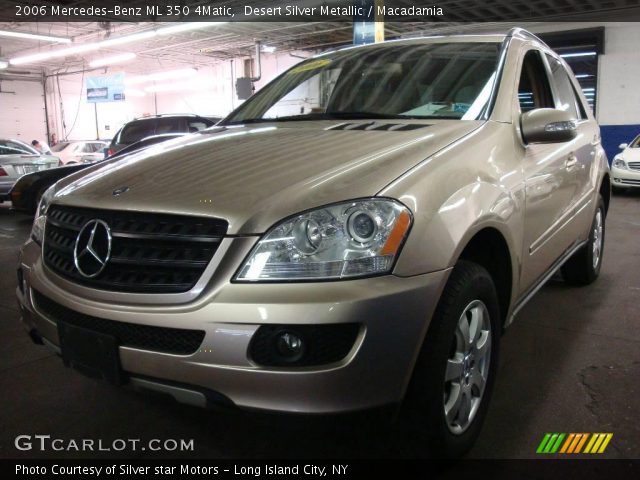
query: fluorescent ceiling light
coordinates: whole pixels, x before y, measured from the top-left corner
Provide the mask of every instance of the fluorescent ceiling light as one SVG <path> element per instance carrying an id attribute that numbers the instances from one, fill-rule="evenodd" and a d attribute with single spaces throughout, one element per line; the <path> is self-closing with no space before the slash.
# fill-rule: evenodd
<path id="1" fill-rule="evenodd" d="M 18 65 L 67 56 L 101 49 L 149 39 L 159 35 L 167 35 L 180 32 L 199 29 L 215 25 L 219 25 L 228 22 L 190 22 L 161 28 L 115 38 L 111 38 L 97 42 L 89 43 L 56 50 L 18 57 L 9 60 L 12 65 Z"/>
<path id="2" fill-rule="evenodd" d="M 6 69 L 9 65 L 9 63 L 5 61 L 0 61 L 0 69 Z"/>
<path id="3" fill-rule="evenodd" d="M 125 36 L 107 39 L 90 45 L 94 45 L 97 47 L 94 49 L 106 48 L 110 47 L 134 42 L 138 41 L 145 40 L 155 37 L 157 34 L 157 30 L 151 30 Z"/>
<path id="4" fill-rule="evenodd" d="M 45 52 L 19 57 L 13 58 L 9 60 L 12 65 L 18 65 L 37 62 L 54 58 L 64 57 L 70 55 L 96 50 L 100 48 L 97 44 L 86 44 L 82 45 L 79 45 L 63 49 Z"/>
<path id="5" fill-rule="evenodd" d="M 228 22 L 190 22 L 188 23 L 182 23 L 167 27 L 164 27 L 157 30 L 157 35 L 169 35 L 182 32 L 196 30 L 227 23 Z"/>
<path id="6" fill-rule="evenodd" d="M 1 36 L 42 41 L 46 41 L 62 43 L 70 43 L 71 39 L 69 38 L 53 36 L 36 34 L 24 32 L 9 31 L 5 30 L 0 30 L 0 36 Z"/>
<path id="7" fill-rule="evenodd" d="M 588 78 L 593 76 L 594 75 L 586 74 L 578 74 L 574 76 L 577 78 Z"/>
<path id="8" fill-rule="evenodd" d="M 560 56 L 564 58 L 580 57 L 585 56 L 595 56 L 597 52 L 578 52 L 580 53 L 575 53 L 561 54 Z"/>
<path id="9" fill-rule="evenodd" d="M 125 79 L 125 83 L 129 85 L 134 85 L 143 83 L 163 80 L 178 79 L 187 77 L 195 75 L 198 71 L 190 67 L 185 69 L 173 70 L 161 72 L 153 73 L 152 74 L 135 77 Z"/>
<path id="10" fill-rule="evenodd" d="M 137 57 L 135 53 L 125 53 L 117 55 L 93 60 L 89 64 L 90 67 L 97 67 L 114 64 L 115 63 L 120 63 L 131 60 Z"/>
<path id="11" fill-rule="evenodd" d="M 276 47 L 274 46 L 273 46 L 262 45 L 261 50 L 262 52 L 267 53 L 273 53 L 276 51 Z"/>

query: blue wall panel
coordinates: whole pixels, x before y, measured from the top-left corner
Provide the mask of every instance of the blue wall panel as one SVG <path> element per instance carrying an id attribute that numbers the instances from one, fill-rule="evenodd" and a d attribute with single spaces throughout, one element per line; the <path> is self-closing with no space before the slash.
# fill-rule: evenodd
<path id="1" fill-rule="evenodd" d="M 620 152 L 618 146 L 622 143 L 630 143 L 640 132 L 640 124 L 633 125 L 601 125 L 601 132 L 602 142 L 610 164 L 616 154 Z"/>

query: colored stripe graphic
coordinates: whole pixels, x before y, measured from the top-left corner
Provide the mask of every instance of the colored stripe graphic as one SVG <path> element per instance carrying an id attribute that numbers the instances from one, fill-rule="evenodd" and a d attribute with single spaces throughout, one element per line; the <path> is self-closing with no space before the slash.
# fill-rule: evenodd
<path id="1" fill-rule="evenodd" d="M 546 433 L 537 448 L 536 453 L 543 454 L 553 454 L 557 453 L 564 454 L 578 454 L 582 453 L 589 454 L 599 454 L 603 453 L 613 437 L 613 433 L 571 433 L 567 434 L 563 433 Z"/>
<path id="2" fill-rule="evenodd" d="M 543 453 L 543 451 L 547 443 L 551 436 L 550 432 L 549 434 L 548 432 L 543 438 L 536 451 L 536 453 Z"/>
<path id="3" fill-rule="evenodd" d="M 573 452 L 577 454 L 580 453 L 583 447 L 589 436 L 589 434 L 587 433 L 583 433 L 580 441 L 576 447 L 575 451 Z"/>
<path id="4" fill-rule="evenodd" d="M 574 439 L 576 434 L 575 433 L 571 433 L 567 438 L 559 453 L 563 453 L 562 454 L 566 453 L 567 450 L 569 446 L 570 446 Z"/>
<path id="5" fill-rule="evenodd" d="M 566 435 L 565 433 L 547 433 L 539 445 L 536 451 L 538 453 L 552 454 L 557 452 L 560 447 L 562 442 Z"/>

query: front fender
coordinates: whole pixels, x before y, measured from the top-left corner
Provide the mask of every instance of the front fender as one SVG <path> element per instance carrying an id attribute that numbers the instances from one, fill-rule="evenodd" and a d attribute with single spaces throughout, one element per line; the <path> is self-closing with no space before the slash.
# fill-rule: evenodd
<path id="1" fill-rule="evenodd" d="M 511 254 L 511 262 L 514 270 L 512 278 L 518 278 L 517 269 L 520 264 L 521 248 L 517 247 L 522 244 L 523 192 L 518 190 L 514 192 L 500 186 L 484 181 L 477 181 L 458 190 L 443 203 L 432 216 L 416 215 L 416 220 L 403 252 L 397 262 L 394 273 L 400 276 L 410 276 L 450 268 L 455 264 L 466 246 L 476 234 L 486 228 L 493 228 L 503 236 Z"/>

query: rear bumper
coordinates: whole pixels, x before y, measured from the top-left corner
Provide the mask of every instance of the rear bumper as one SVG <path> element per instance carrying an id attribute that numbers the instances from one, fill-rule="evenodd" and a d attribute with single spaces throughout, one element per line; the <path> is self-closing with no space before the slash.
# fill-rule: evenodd
<path id="1" fill-rule="evenodd" d="M 612 166 L 611 168 L 612 186 L 616 187 L 629 188 L 640 188 L 640 171 L 633 170 L 627 169 L 622 169 Z"/>
<path id="2" fill-rule="evenodd" d="M 0 180 L 0 199 L 4 201 L 9 199 L 9 193 L 11 189 L 17 180 L 18 179 L 12 178 L 9 180 Z"/>
<path id="3" fill-rule="evenodd" d="M 31 241 L 23 248 L 20 265 L 24 278 L 23 287 L 17 289 L 23 324 L 28 331 L 35 330 L 54 348 L 59 344 L 56 324 L 38 309 L 31 292 L 35 290 L 67 308 L 95 317 L 146 325 L 205 330 L 205 336 L 200 349 L 191 355 L 176 355 L 120 346 L 119 351 L 122 368 L 131 376 L 158 390 L 173 385 L 190 393 L 173 397 L 191 404 L 207 403 L 213 391 L 213 398 L 244 408 L 294 413 L 343 413 L 370 409 L 398 403 L 402 400 L 425 333 L 448 274 L 448 270 L 406 278 L 390 276 L 340 282 L 268 285 L 226 284 L 217 290 L 205 295 L 207 300 L 180 305 L 152 306 L 116 305 L 86 300 L 58 287 L 50 278 L 53 274 L 44 269 L 40 261 L 39 247 Z M 252 362 L 248 354 L 250 340 L 261 325 L 280 324 L 319 325 L 358 322 L 362 327 L 353 347 L 344 359 L 329 365 L 310 367 L 261 367 Z"/>

